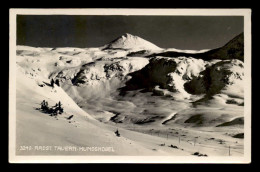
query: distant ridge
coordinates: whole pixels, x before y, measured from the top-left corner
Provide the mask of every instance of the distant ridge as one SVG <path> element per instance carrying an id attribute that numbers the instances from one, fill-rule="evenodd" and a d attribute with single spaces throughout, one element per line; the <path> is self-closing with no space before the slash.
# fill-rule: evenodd
<path id="1" fill-rule="evenodd" d="M 243 61 L 244 61 L 244 34 L 242 31 L 242 33 L 238 35 L 223 46 L 219 48 L 213 49 L 209 51 L 202 53 L 195 53 L 197 54 L 191 53 L 186 53 L 173 51 L 169 51 L 161 53 L 155 53 L 148 56 L 148 57 L 153 56 L 175 57 L 184 56 L 184 57 L 188 57 L 199 58 L 204 60 L 221 59 L 219 60 L 237 59 Z"/>
<path id="2" fill-rule="evenodd" d="M 205 53 L 205 60 L 216 59 L 226 60 L 227 59 L 237 59 L 243 61 L 244 61 L 244 34 L 242 31 L 242 33 L 238 35 L 222 47 L 215 49 L 209 51 Z"/>

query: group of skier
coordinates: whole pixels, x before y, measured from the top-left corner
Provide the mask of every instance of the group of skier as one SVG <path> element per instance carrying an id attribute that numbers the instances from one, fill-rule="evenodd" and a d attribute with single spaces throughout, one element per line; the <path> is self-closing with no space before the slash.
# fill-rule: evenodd
<path id="1" fill-rule="evenodd" d="M 50 114 L 52 116 L 57 116 L 58 114 L 62 114 L 64 110 L 63 109 L 62 105 L 60 101 L 59 102 L 55 104 L 56 105 L 52 107 L 48 107 L 48 102 L 44 100 L 43 101 L 41 104 L 41 110 L 46 113 Z"/>

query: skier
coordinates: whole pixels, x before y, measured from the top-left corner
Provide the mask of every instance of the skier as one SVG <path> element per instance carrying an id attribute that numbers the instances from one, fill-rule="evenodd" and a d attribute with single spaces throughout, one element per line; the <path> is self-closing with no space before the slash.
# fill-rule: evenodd
<path id="1" fill-rule="evenodd" d="M 59 114 L 62 114 L 63 112 L 63 108 L 60 106 L 62 105 L 60 101 L 58 103 L 58 108 L 57 109 L 59 110 Z"/>
<path id="2" fill-rule="evenodd" d="M 45 101 L 44 99 L 43 102 L 41 104 L 41 109 L 44 110 L 46 106 Z"/>
<path id="3" fill-rule="evenodd" d="M 58 105 L 58 107 L 61 108 L 61 102 L 59 100 Z"/>
<path id="4" fill-rule="evenodd" d="M 48 111 L 48 102 L 46 100 L 45 105 L 45 107 Z"/>
<path id="5" fill-rule="evenodd" d="M 119 134 L 118 128 L 115 133 L 116 135 L 116 136 L 120 137 L 120 132 Z"/>

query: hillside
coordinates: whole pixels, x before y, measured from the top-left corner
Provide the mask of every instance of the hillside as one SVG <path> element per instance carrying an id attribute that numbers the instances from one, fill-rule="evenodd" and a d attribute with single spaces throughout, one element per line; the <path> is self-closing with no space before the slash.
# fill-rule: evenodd
<path id="1" fill-rule="evenodd" d="M 210 50 L 205 52 L 193 53 L 182 51 L 183 52 L 177 51 L 166 51 L 157 53 L 149 54 L 148 57 L 160 56 L 169 57 L 177 57 L 182 56 L 187 57 L 191 57 L 199 59 L 207 60 L 208 61 L 213 59 L 228 60 L 233 59 L 237 59 L 243 61 L 244 61 L 244 33 L 241 33 L 226 44 L 222 47 Z"/>
<path id="2" fill-rule="evenodd" d="M 108 145 L 114 147 L 117 151 L 105 155 L 193 155 L 195 149 L 210 156 L 218 155 L 227 156 L 228 146 L 233 146 L 233 156 L 243 156 L 243 143 L 244 111 L 244 63 L 242 57 L 242 36 L 237 37 L 218 50 L 204 50 L 198 51 L 170 49 L 162 49 L 139 37 L 128 34 L 125 34 L 102 47 L 94 48 L 59 47 L 51 48 L 38 48 L 26 46 L 17 46 L 17 134 L 17 145 L 36 144 L 87 146 L 101 146 Z M 65 113 L 56 118 L 37 110 L 43 100 L 48 100 L 49 104 L 54 106 L 59 100 L 64 105 Z M 52 79 L 60 84 L 51 89 L 50 84 Z M 62 152 L 66 154 L 86 154 L 86 152 Z M 87 152 L 91 155 L 102 155 L 104 152 Z M 121 134 L 118 138 L 114 132 L 118 129 Z M 72 121 L 68 120 L 69 115 L 74 115 Z M 31 152 L 31 154 L 45 154 L 42 152 Z M 236 51 L 231 56 L 230 53 L 232 48 Z M 63 154 L 60 152 L 53 152 L 54 155 Z M 169 145 L 178 145 L 178 149 Z M 19 152 L 19 154 L 26 154 L 26 152 Z M 195 144 L 194 139 L 196 139 L 196 149 Z"/>

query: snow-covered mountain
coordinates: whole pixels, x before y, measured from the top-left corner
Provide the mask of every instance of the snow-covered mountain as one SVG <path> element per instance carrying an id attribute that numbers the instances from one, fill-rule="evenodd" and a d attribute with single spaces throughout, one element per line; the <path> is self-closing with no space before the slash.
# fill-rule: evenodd
<path id="1" fill-rule="evenodd" d="M 115 49 L 132 50 L 160 50 L 162 49 L 152 43 L 137 36 L 132 35 L 128 33 L 125 33 L 108 44 L 104 46 L 104 49 Z"/>
<path id="2" fill-rule="evenodd" d="M 93 131 L 101 129 L 98 133 L 105 135 L 106 131 L 111 139 L 109 144 L 126 151 L 120 151 L 114 154 L 125 154 L 132 150 L 123 145 L 133 143 L 135 148 L 132 154 L 138 154 L 138 150 L 145 154 L 170 154 L 175 153 L 181 155 L 189 154 L 193 149 L 183 143 L 186 151 L 178 150 L 177 153 L 167 147 L 163 148 L 157 145 L 168 140 L 148 135 L 141 132 L 158 132 L 170 135 L 173 139 L 178 136 L 185 135 L 182 139 L 187 141 L 196 135 L 202 144 L 210 144 L 214 148 L 199 147 L 210 155 L 221 155 L 215 145 L 225 147 L 225 145 L 218 145 L 218 140 L 208 141 L 213 135 L 228 143 L 236 144 L 238 148 L 243 149 L 243 141 L 232 136 L 243 133 L 243 128 L 244 106 L 244 86 L 243 39 L 240 35 L 219 49 L 195 51 L 185 50 L 178 50 L 173 48 L 163 49 L 139 37 L 129 34 L 125 34 L 102 47 L 96 48 L 39 48 L 24 46 L 17 46 L 17 88 L 17 111 L 19 123 L 18 127 L 19 131 L 30 130 L 27 119 L 32 117 L 36 128 L 42 120 L 46 122 L 51 121 L 51 127 L 55 126 L 51 118 L 42 117 L 39 112 L 34 116 L 35 109 L 29 104 L 39 104 L 41 99 L 46 99 L 53 104 L 59 100 L 64 102 L 64 109 L 73 114 L 76 121 L 72 124 L 79 128 L 70 130 L 66 129 L 68 136 L 61 134 L 66 126 L 62 124 L 63 116 L 57 118 L 61 120 L 53 135 L 43 129 L 36 131 L 47 137 L 57 137 L 61 139 L 65 139 L 64 143 L 71 144 L 72 140 L 76 140 L 79 145 L 91 145 L 95 141 L 83 140 L 74 136 L 77 131 L 87 137 L 93 136 Z M 20 142 L 24 144 L 28 140 L 34 140 L 36 136 L 20 132 Z M 116 128 L 122 128 L 123 134 L 121 138 L 113 138 L 111 132 Z M 51 79 L 59 82 L 61 86 L 51 90 L 49 85 Z M 96 139 L 100 143 L 107 143 L 107 139 L 100 136 Z M 71 133 L 74 138 L 66 139 Z M 173 128 L 179 129 L 173 133 Z M 134 132 L 130 132 L 134 125 Z M 55 138 L 51 144 L 55 144 Z M 83 118 L 87 120 L 86 124 Z M 211 131 L 209 133 L 203 130 Z M 91 123 L 91 127 L 87 126 Z"/>

